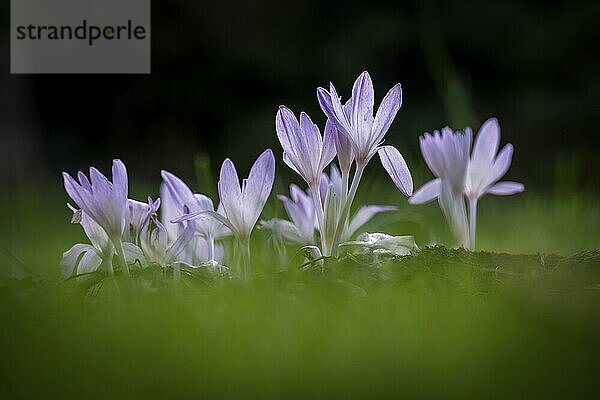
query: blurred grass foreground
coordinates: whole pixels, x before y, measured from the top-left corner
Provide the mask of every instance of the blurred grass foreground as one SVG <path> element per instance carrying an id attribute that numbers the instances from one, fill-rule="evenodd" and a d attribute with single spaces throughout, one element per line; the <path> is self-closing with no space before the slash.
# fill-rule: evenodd
<path id="1" fill-rule="evenodd" d="M 24 194 L 10 191 L 2 198 L 0 240 L 0 310 L 1 398 L 339 398 L 398 398 L 403 396 L 449 398 L 573 398 L 599 392 L 597 360 L 600 353 L 600 254 L 595 250 L 600 233 L 597 223 L 600 209 L 594 200 L 579 194 L 545 196 L 528 193 L 520 198 L 490 199 L 483 203 L 478 253 L 426 245 L 452 242 L 436 204 L 416 209 L 401 205 L 399 214 L 374 220 L 368 228 L 397 234 L 413 232 L 422 251 L 415 256 L 375 260 L 352 256 L 320 268 L 301 269 L 302 257 L 294 248 L 278 251 L 265 230 L 257 232 L 252 243 L 254 278 L 248 282 L 210 274 L 184 274 L 180 282 L 173 281 L 170 271 L 149 270 L 133 279 L 105 278 L 103 274 L 62 282 L 58 280 L 60 254 L 82 238 L 80 227 L 68 223 L 71 214 L 64 206 L 65 195 L 51 190 Z M 361 193 L 387 194 L 384 189 L 367 186 Z M 275 200 L 265 214 L 277 214 Z"/>

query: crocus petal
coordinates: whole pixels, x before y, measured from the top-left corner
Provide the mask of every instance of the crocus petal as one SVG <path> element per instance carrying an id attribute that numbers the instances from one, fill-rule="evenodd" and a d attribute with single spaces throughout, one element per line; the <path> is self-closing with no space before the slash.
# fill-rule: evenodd
<path id="1" fill-rule="evenodd" d="M 437 178 L 430 181 L 425 184 L 412 195 L 409 199 L 409 203 L 414 205 L 419 204 L 423 204 L 429 202 L 433 200 L 439 196 L 441 179 Z"/>
<path id="2" fill-rule="evenodd" d="M 95 248 L 104 252 L 108 252 L 113 247 L 112 243 L 103 228 L 99 225 L 86 213 L 82 211 L 81 215 L 81 219 L 80 223 L 90 241 Z"/>
<path id="3" fill-rule="evenodd" d="M 474 143 L 471 159 L 472 163 L 479 167 L 482 167 L 491 165 L 498 150 L 500 139 L 500 127 L 496 118 L 490 118 L 483 124 L 478 133 Z"/>
<path id="4" fill-rule="evenodd" d="M 499 182 L 494 185 L 487 190 L 487 193 L 495 195 L 510 195 L 522 192 L 524 191 L 524 184 L 510 181 L 502 181 L 504 182 Z"/>
<path id="5" fill-rule="evenodd" d="M 276 116 L 276 132 L 279 140 L 285 153 L 288 153 L 288 156 L 294 159 L 298 157 L 299 145 L 299 134 L 300 125 L 293 112 L 288 108 L 284 106 L 280 106 Z"/>
<path id="6" fill-rule="evenodd" d="M 142 251 L 138 246 L 132 243 L 128 242 L 123 242 L 123 248 L 126 261 L 130 265 L 138 263 L 142 266 L 146 266 L 146 261 Z"/>
<path id="7" fill-rule="evenodd" d="M 237 234 L 239 228 L 232 224 L 230 220 L 221 214 L 214 211 L 206 210 L 204 211 L 200 211 L 193 213 L 186 214 L 170 221 L 173 223 L 177 223 L 189 221 L 198 219 L 204 216 L 208 216 L 212 217 L 220 222 L 228 228 L 233 232 Z"/>
<path id="8" fill-rule="evenodd" d="M 325 128 L 325 136 L 324 141 L 326 142 L 328 137 L 333 136 L 334 139 L 335 149 L 334 155 L 336 152 L 340 166 L 340 168 L 345 171 L 349 171 L 354 159 L 354 155 L 352 143 L 348 137 L 339 130 L 337 129 L 337 125 L 330 119 L 328 119 Z"/>
<path id="9" fill-rule="evenodd" d="M 275 161 L 273 153 L 271 149 L 267 149 L 260 155 L 252 167 L 248 177 L 247 184 L 244 189 L 242 200 L 244 209 L 244 216 L 245 232 L 249 234 L 257 221 L 271 192 L 274 181 L 275 165 Z"/>
<path id="10" fill-rule="evenodd" d="M 329 92 L 322 88 L 317 88 L 317 97 L 322 110 L 328 117 L 333 119 L 341 130 L 350 137 L 354 137 L 352 131 L 350 124 L 342 106 L 338 95 L 333 84 L 330 84 L 330 90 Z"/>
<path id="11" fill-rule="evenodd" d="M 304 170 L 306 175 L 304 177 L 308 184 L 315 184 L 320 177 L 322 170 L 319 170 L 321 162 L 322 138 L 319 129 L 305 112 L 301 112 L 300 117 L 300 143 L 299 147 L 303 149 L 301 163 L 305 166 Z"/>
<path id="12" fill-rule="evenodd" d="M 388 173 L 394 183 L 397 187 L 404 195 L 408 196 L 412 195 L 413 189 L 413 180 L 407 165 L 404 159 L 398 150 L 392 146 L 383 146 L 378 151 L 383 167 Z"/>
<path id="13" fill-rule="evenodd" d="M 191 212 L 197 211 L 196 202 L 192 191 L 179 177 L 167 171 L 161 171 L 161 176 L 166 189 L 174 201 L 179 213 L 183 211 L 183 206 L 187 206 Z"/>
<path id="14" fill-rule="evenodd" d="M 166 256 L 166 262 L 170 264 L 178 260 L 179 255 L 184 252 L 188 244 L 192 239 L 194 235 L 195 229 L 194 223 L 190 221 L 187 226 L 182 233 L 168 249 Z"/>
<path id="15" fill-rule="evenodd" d="M 219 196 L 229 220 L 238 228 L 243 224 L 242 207 L 242 193 L 237 172 L 233 163 L 230 159 L 226 159 L 223 163 L 220 173 L 220 178 L 218 184 L 218 188 Z"/>
<path id="16" fill-rule="evenodd" d="M 83 256 L 79 262 L 77 269 L 77 274 L 79 275 L 96 271 L 103 261 L 95 249 L 93 250 L 89 250 L 85 252 Z"/>
<path id="17" fill-rule="evenodd" d="M 346 233 L 347 238 L 344 239 L 349 239 L 357 230 L 369 221 L 376 215 L 379 213 L 384 212 L 396 211 L 397 207 L 392 206 L 370 205 L 368 206 L 363 206 L 359 208 L 351 220 L 348 226 Z"/>
<path id="18" fill-rule="evenodd" d="M 361 143 L 367 144 L 369 140 L 373 123 L 374 93 L 372 81 L 368 72 L 364 71 L 356 80 L 353 85 L 350 112 L 350 124 L 357 133 Z"/>
<path id="19" fill-rule="evenodd" d="M 494 162 L 491 172 L 491 183 L 495 182 L 504 176 L 508 170 L 511 164 L 512 160 L 513 150 L 513 146 L 509 143 L 503 147 Z"/>
<path id="20" fill-rule="evenodd" d="M 79 259 L 82 254 L 88 251 L 94 251 L 94 248 L 92 246 L 85 244 L 76 244 L 64 253 L 62 257 L 61 264 L 62 275 L 64 278 L 68 277 L 72 275 L 75 268 Z"/>
<path id="21" fill-rule="evenodd" d="M 112 170 L 113 188 L 115 195 L 115 199 L 118 203 L 117 202 L 117 207 L 123 208 L 125 203 L 127 202 L 128 194 L 128 179 L 126 167 L 122 161 L 118 159 L 113 160 Z"/>
<path id="22" fill-rule="evenodd" d="M 324 132 L 319 167 L 321 172 L 329 165 L 336 156 L 337 140 L 338 135 L 338 131 L 334 124 L 328 119 Z"/>
<path id="23" fill-rule="evenodd" d="M 313 244 L 314 240 L 313 238 L 303 237 L 299 230 L 294 224 L 289 221 L 277 218 L 262 222 L 261 226 L 265 228 L 269 229 L 276 235 L 282 239 L 289 242 L 301 244 Z"/>
<path id="24" fill-rule="evenodd" d="M 391 88 L 382 101 L 377 111 L 373 124 L 371 138 L 370 142 L 371 146 L 377 146 L 382 140 L 393 121 L 402 103 L 402 90 L 400 84 L 397 84 Z"/>

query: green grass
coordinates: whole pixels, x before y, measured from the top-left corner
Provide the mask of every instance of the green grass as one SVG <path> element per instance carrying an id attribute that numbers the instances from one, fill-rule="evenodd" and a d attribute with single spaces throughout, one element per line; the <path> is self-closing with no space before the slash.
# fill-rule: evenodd
<path id="1" fill-rule="evenodd" d="M 297 268 L 302 260 L 291 247 L 285 255 L 274 251 L 266 232 L 257 232 L 252 243 L 255 278 L 249 282 L 198 274 L 174 283 L 167 272 L 148 270 L 133 280 L 119 279 L 58 281 L 60 254 L 76 242 L 84 240 L 78 226 L 70 225 L 65 196 L 59 191 L 7 192 L 0 204 L 0 398 L 205 398 L 397 398 L 401 397 L 476 398 L 572 398 L 578 395 L 599 393 L 597 360 L 600 353 L 600 256 L 595 252 L 582 252 L 600 247 L 599 207 L 597 199 L 581 195 L 553 196 L 531 193 L 508 198 L 485 198 L 480 205 L 479 253 L 424 247 L 436 243 L 453 243 L 435 204 L 419 207 L 402 206 L 399 213 L 372 221 L 368 229 L 414 235 L 424 251 L 413 257 L 379 260 L 347 258 L 341 262 L 302 271 Z M 394 203 L 401 200 L 399 194 L 368 184 L 359 193 L 378 193 L 374 202 Z M 19 280 L 25 267 L 35 277 Z M 279 212 L 279 206 L 272 204 L 265 213 Z"/>

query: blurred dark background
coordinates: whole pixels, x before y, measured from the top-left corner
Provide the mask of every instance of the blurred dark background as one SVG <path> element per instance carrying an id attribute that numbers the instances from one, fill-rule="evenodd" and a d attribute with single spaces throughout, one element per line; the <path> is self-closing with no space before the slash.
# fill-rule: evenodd
<path id="1" fill-rule="evenodd" d="M 325 122 L 316 100 L 316 87 L 333 82 L 344 97 L 349 95 L 354 78 L 364 69 L 370 71 L 376 90 L 376 106 L 393 83 L 403 83 L 404 103 L 386 139 L 400 148 L 413 170 L 424 170 L 417 139 L 421 133 L 449 125 L 457 129 L 470 125 L 476 128 L 488 117 L 498 116 L 502 127 L 502 143 L 512 142 L 517 148 L 509 178 L 525 182 L 529 188 L 545 189 L 558 184 L 579 190 L 596 191 L 599 186 L 599 147 L 600 61 L 597 45 L 600 40 L 600 1 L 413 1 L 216 1 L 172 0 L 152 3 L 152 75 L 9 75 L 9 1 L 2 2 L 0 53 L 0 181 L 29 181 L 60 185 L 60 170 L 74 171 L 94 164 L 106 172 L 113 156 L 125 160 L 133 180 L 155 182 L 162 167 L 191 178 L 194 172 L 194 156 L 210 153 L 212 167 L 218 167 L 223 157 L 232 157 L 244 171 L 266 146 L 282 154 L 274 132 L 274 117 L 278 104 L 286 104 L 295 111 L 306 110 L 322 128 Z M 279 163 L 280 176 L 289 172 Z"/>

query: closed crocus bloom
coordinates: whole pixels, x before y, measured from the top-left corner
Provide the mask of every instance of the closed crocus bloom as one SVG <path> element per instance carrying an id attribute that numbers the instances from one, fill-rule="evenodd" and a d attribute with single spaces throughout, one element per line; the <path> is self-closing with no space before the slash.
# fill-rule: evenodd
<path id="1" fill-rule="evenodd" d="M 325 167 L 332 161 L 335 156 L 335 137 L 336 131 L 332 129 L 326 129 L 323 138 L 321 135 L 319 129 L 305 112 L 301 112 L 299 123 L 291 110 L 284 106 L 280 106 L 276 118 L 276 127 L 277 135 L 284 151 L 284 161 L 288 166 L 299 174 L 307 183 L 311 187 L 318 185 L 320 177 Z"/>
<path id="2" fill-rule="evenodd" d="M 295 184 L 290 184 L 290 197 L 282 195 L 276 196 L 281 200 L 290 220 L 286 220 L 277 218 L 262 222 L 262 226 L 271 230 L 278 236 L 286 241 L 294 243 L 309 245 L 314 244 L 314 234 L 317 224 L 315 209 L 310 195 L 305 192 Z"/>
<path id="3" fill-rule="evenodd" d="M 112 183 L 95 168 L 91 166 L 89 180 L 82 172 L 78 172 L 78 182 L 67 173 L 63 173 L 64 185 L 67 192 L 80 209 L 85 213 L 104 230 L 114 245 L 124 273 L 129 276 L 129 270 L 123 248 L 122 239 L 128 216 L 128 181 L 126 167 L 119 159 L 113 160 L 112 171 Z"/>
<path id="4" fill-rule="evenodd" d="M 79 183 L 67 173 L 63 173 L 64 183 L 66 191 L 77 205 L 81 209 L 106 231 L 108 236 L 112 238 L 121 236 L 125 227 L 128 208 L 128 181 L 126 168 L 120 159 L 113 160 L 112 171 L 113 182 L 111 182 L 95 168 L 91 167 L 89 171 L 90 180 L 82 172 L 78 173 Z"/>

